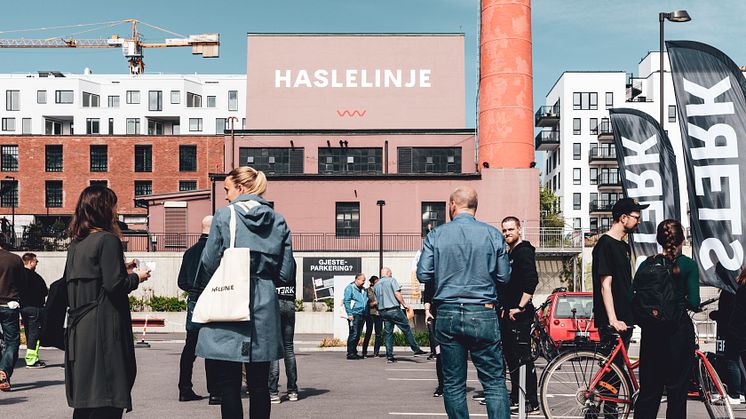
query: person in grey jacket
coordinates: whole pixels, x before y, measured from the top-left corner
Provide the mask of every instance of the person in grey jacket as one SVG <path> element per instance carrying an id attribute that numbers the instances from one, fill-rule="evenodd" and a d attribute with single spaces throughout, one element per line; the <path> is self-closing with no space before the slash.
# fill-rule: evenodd
<path id="1" fill-rule="evenodd" d="M 247 374 L 250 396 L 250 419 L 270 418 L 270 395 L 268 385 L 270 363 L 283 357 L 279 304 L 275 286 L 287 286 L 295 283 L 295 264 L 292 253 L 291 233 L 282 215 L 275 213 L 269 203 L 261 197 L 268 187 L 265 174 L 250 167 L 240 167 L 233 170 L 227 175 L 224 186 L 228 200 L 235 208 L 237 217 L 236 246 L 251 248 L 251 286 L 250 321 L 205 323 L 200 330 L 196 350 L 197 355 L 206 359 L 208 386 L 222 397 L 221 411 L 223 418 L 243 418 L 241 399 L 242 363 L 247 364 Z M 224 251 L 229 245 L 229 231 L 230 210 L 226 207 L 216 211 L 195 282 L 196 288 L 204 289 L 219 265 Z"/>

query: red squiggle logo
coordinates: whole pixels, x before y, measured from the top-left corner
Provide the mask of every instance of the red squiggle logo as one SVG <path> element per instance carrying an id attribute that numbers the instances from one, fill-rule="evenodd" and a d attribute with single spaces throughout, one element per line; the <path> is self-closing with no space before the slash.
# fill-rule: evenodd
<path id="1" fill-rule="evenodd" d="M 360 117 L 364 117 L 367 111 L 365 110 L 360 111 L 356 110 L 351 111 L 347 110 L 340 112 L 340 110 L 336 111 L 339 117 L 345 117 L 343 116 L 353 117 L 357 116 Z"/>

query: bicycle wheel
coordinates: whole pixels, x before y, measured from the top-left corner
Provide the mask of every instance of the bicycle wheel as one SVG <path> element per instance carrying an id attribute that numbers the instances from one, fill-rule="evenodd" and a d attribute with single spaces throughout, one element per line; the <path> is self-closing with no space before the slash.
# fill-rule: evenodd
<path id="1" fill-rule="evenodd" d="M 531 361 L 535 361 L 539 358 L 540 354 L 539 338 L 533 333 L 531 334 L 530 343 L 530 355 Z"/>
<path id="2" fill-rule="evenodd" d="M 720 379 L 716 371 L 708 361 L 700 356 L 697 356 L 697 377 L 699 384 L 701 396 L 711 419 L 732 419 L 734 416 L 725 388 Z"/>
<path id="3" fill-rule="evenodd" d="M 628 418 L 632 405 L 632 395 L 630 391 L 629 379 L 616 364 L 611 364 L 611 371 L 605 374 L 596 386 L 589 390 L 590 384 L 596 374 L 602 369 L 606 359 L 603 355 L 590 351 L 572 351 L 561 355 L 553 360 L 547 367 L 541 377 L 540 390 L 540 399 L 542 411 L 547 419 L 558 418 L 580 418 L 591 419 L 612 416 L 619 418 Z M 611 397 L 625 402 L 615 403 L 598 399 L 601 397 Z"/>

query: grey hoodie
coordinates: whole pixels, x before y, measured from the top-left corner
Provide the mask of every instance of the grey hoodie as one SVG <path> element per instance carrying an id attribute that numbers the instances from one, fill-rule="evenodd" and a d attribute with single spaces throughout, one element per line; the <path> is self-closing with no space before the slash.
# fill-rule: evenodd
<path id="1" fill-rule="evenodd" d="M 240 206 L 235 206 L 237 218 L 236 237 L 236 247 L 247 247 L 251 249 L 251 322 L 209 323 L 201 327 L 197 348 L 197 355 L 204 358 L 241 362 L 265 362 L 282 358 L 279 309 L 276 287 L 295 284 L 295 264 L 292 253 L 291 233 L 282 215 L 275 213 L 265 200 L 258 195 L 240 195 L 234 202 L 256 201 L 260 204 L 247 210 Z M 220 263 L 224 250 L 229 247 L 229 230 L 230 210 L 225 206 L 216 211 L 206 245 L 202 254 L 195 285 L 200 290 L 204 289 Z"/>

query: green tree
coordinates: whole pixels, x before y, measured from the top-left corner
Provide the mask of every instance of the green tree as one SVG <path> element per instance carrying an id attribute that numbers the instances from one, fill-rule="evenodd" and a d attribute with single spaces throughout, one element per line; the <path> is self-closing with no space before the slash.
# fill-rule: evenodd
<path id="1" fill-rule="evenodd" d="M 564 218 L 558 214 L 558 198 L 551 189 L 544 187 L 540 188 L 540 205 L 541 227 L 564 227 Z"/>

